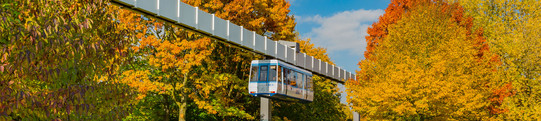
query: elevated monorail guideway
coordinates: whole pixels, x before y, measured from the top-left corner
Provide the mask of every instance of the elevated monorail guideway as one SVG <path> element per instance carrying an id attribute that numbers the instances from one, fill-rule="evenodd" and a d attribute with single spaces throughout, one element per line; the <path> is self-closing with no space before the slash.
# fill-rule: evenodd
<path id="1" fill-rule="evenodd" d="M 269 60 L 255 60 L 251 62 L 249 89 L 250 94 L 261 97 L 260 114 L 262 120 L 271 120 L 271 99 L 291 100 L 299 100 L 305 102 L 312 102 L 314 97 L 312 75 L 316 74 L 333 80 L 342 83 L 350 79 L 355 79 L 355 74 L 347 71 L 341 68 L 327 63 L 299 51 L 298 44 L 285 41 L 274 41 L 264 36 L 255 33 L 232 23 L 228 20 L 221 19 L 212 14 L 207 13 L 199 9 L 184 3 L 179 0 L 111 0 L 113 4 L 144 14 L 186 29 L 220 41 L 228 43 L 247 50 L 273 58 Z"/>

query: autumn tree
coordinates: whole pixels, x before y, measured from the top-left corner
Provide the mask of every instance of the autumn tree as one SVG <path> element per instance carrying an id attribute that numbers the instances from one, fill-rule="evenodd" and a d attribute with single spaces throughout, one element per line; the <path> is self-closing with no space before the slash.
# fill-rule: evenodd
<path id="1" fill-rule="evenodd" d="M 490 115 L 487 109 L 491 103 L 488 99 L 490 95 L 489 91 L 490 78 L 494 69 L 493 55 L 488 50 L 488 46 L 480 29 L 473 29 L 473 18 L 464 16 L 463 8 L 456 4 L 450 4 L 440 1 L 430 1 L 426 2 L 420 2 L 415 6 L 410 6 L 407 12 L 403 13 L 400 19 L 395 23 L 384 27 L 387 33 L 372 51 L 369 59 L 360 62 L 361 70 L 358 74 L 358 81 L 349 81 L 346 85 L 348 93 L 348 102 L 352 104 L 354 109 L 367 119 L 417 120 L 429 119 L 436 120 L 475 120 L 488 119 Z"/>
<path id="2" fill-rule="evenodd" d="M 117 16 L 109 12 L 111 8 L 106 1 L 71 0 L 23 1 L 2 0 L 0 7 L 0 75 L 0 120 L 110 120 L 121 119 L 128 114 L 130 100 L 134 95 L 127 85 L 111 83 L 104 83 L 103 80 L 115 80 L 119 65 L 126 61 L 127 49 L 134 40 L 126 38 L 132 34 L 119 26 L 119 22 L 115 21 Z"/>
<path id="3" fill-rule="evenodd" d="M 367 30 L 367 32 L 369 35 L 365 37 L 365 38 L 367 45 L 366 51 L 364 53 L 365 58 L 368 59 L 373 60 L 370 57 L 373 53 L 374 50 L 384 39 L 388 34 L 388 30 L 391 25 L 396 23 L 396 22 L 402 18 L 403 14 L 404 14 L 409 11 L 417 5 L 424 2 L 433 1 L 431 0 L 391 0 L 390 4 L 389 5 L 386 9 L 384 14 L 383 15 L 379 17 L 378 21 L 372 24 Z"/>
<path id="4" fill-rule="evenodd" d="M 171 25 L 148 18 L 150 20 L 143 20 L 138 16 L 126 16 L 126 18 L 121 18 L 120 21 L 124 21 L 130 23 L 136 23 L 141 20 L 138 24 L 143 28 L 137 33 L 136 37 L 140 39 L 137 44 L 130 49 L 136 52 L 136 58 L 132 59 L 133 64 L 126 66 L 123 70 L 121 79 L 113 82 L 130 85 L 129 86 L 136 89 L 139 94 L 136 100 L 140 100 L 146 97 L 148 93 L 152 92 L 169 99 L 178 107 L 178 116 L 179 120 L 183 120 L 185 116 L 189 99 L 188 95 L 192 93 L 192 87 L 188 79 L 192 77 L 192 68 L 199 66 L 206 57 L 210 55 L 213 49 L 211 40 Z M 129 10 L 121 10 L 119 14 L 126 14 L 137 15 Z M 168 116 L 173 114 L 166 114 Z"/>
<path id="5" fill-rule="evenodd" d="M 484 32 L 492 51 L 501 57 L 500 59 L 501 63 L 497 70 L 498 74 L 493 77 L 496 81 L 494 86 L 499 87 L 493 90 L 492 100 L 496 102 L 491 112 L 499 115 L 499 117 L 505 120 L 539 120 L 541 116 L 541 88 L 540 84 L 541 66 L 541 42 L 540 38 L 541 28 L 539 23 L 541 22 L 541 1 L 535 0 L 449 0 L 461 4 L 465 9 L 467 14 L 476 18 L 474 25 L 475 27 L 484 28 Z"/>

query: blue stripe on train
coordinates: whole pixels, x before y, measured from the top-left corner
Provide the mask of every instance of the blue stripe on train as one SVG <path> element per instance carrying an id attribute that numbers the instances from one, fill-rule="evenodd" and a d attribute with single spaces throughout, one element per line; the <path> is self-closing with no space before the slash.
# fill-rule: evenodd
<path id="1" fill-rule="evenodd" d="M 303 99 L 295 97 L 294 97 L 287 95 L 279 93 L 249 93 L 254 96 L 261 95 L 270 95 L 271 97 L 275 95 L 279 95 L 286 96 L 289 98 L 292 98 L 300 100 L 305 100 L 309 101 L 307 99 Z"/>

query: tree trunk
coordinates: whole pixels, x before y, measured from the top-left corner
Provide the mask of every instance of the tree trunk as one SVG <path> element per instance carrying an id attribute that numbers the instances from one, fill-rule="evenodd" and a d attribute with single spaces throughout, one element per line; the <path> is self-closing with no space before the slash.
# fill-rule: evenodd
<path id="1" fill-rule="evenodd" d="M 165 100 L 164 104 L 165 110 L 166 113 L 164 117 L 165 119 L 163 120 L 168 121 L 170 120 L 170 111 L 171 111 L 169 106 L 170 104 L 169 99 L 167 98 L 170 98 L 165 95 L 162 95 Z"/>
<path id="2" fill-rule="evenodd" d="M 179 121 L 185 121 L 186 119 L 186 101 L 185 101 L 180 105 L 179 106 Z"/>
<path id="3" fill-rule="evenodd" d="M 186 92 L 182 92 L 182 96 L 180 102 L 177 101 L 177 105 L 179 106 L 179 121 L 185 121 L 186 119 L 187 102 L 187 100 L 188 96 L 187 96 Z M 187 73 L 184 73 L 184 77 L 183 86 L 182 88 L 186 88 L 187 82 Z"/>

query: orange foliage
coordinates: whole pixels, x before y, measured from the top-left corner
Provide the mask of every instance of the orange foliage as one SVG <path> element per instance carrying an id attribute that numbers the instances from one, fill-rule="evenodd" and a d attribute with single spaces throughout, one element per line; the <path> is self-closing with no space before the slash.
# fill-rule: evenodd
<path id="1" fill-rule="evenodd" d="M 168 41 L 164 41 L 153 36 L 143 37 L 140 42 L 142 48 L 154 48 L 156 52 L 152 55 L 150 55 L 149 61 L 150 65 L 157 67 L 164 71 L 171 69 L 177 69 L 181 71 L 181 73 L 187 73 L 191 68 L 195 66 L 200 65 L 201 61 L 207 57 L 212 52 L 212 48 L 208 48 L 211 43 L 210 39 L 206 38 L 198 39 L 194 41 L 189 41 L 185 39 L 181 40 L 180 38 Z"/>
<path id="2" fill-rule="evenodd" d="M 367 32 L 369 35 L 365 37 L 367 43 L 367 47 L 364 55 L 366 59 L 373 59 L 369 57 L 373 52 L 375 48 L 388 34 L 388 27 L 393 24 L 400 20 L 404 13 L 406 13 L 417 6 L 417 5 L 430 2 L 448 4 L 443 2 L 440 0 L 391 0 L 391 2 L 385 11 L 385 14 L 379 17 L 378 22 L 375 22 L 372 26 L 368 28 Z M 449 10 L 453 10 L 452 15 L 456 22 L 463 26 L 467 28 L 469 34 L 475 34 L 477 43 L 476 44 L 477 47 L 481 48 L 478 57 L 482 57 L 484 52 L 488 51 L 488 45 L 483 35 L 483 29 L 478 29 L 474 32 L 472 32 L 473 22 L 473 17 L 464 17 L 464 9 L 457 4 L 456 5 L 446 6 L 442 7 L 442 12 Z M 497 62 L 497 57 L 493 57 L 494 62 Z"/>
<path id="3" fill-rule="evenodd" d="M 500 108 L 498 107 L 501 106 L 503 104 L 504 98 L 509 97 L 515 95 L 515 93 L 517 92 L 513 91 L 512 83 L 509 83 L 498 89 L 496 89 L 492 91 L 492 95 L 490 98 L 490 100 L 492 103 L 489 107 L 491 114 L 500 114 L 504 113 L 508 111 L 508 109 Z"/>
<path id="4" fill-rule="evenodd" d="M 229 1 L 221 0 L 181 0 L 184 2 L 191 5 L 196 6 L 206 12 L 213 13 L 218 17 L 228 20 L 238 25 L 240 25 L 249 30 L 254 31 L 259 34 L 268 35 L 271 39 L 276 40 L 291 40 L 296 36 L 293 32 L 296 24 L 292 15 L 287 15 L 290 11 L 289 9 L 290 3 L 284 0 L 233 0 Z"/>
<path id="5" fill-rule="evenodd" d="M 388 34 L 388 27 L 396 22 L 401 19 L 402 15 L 412 8 L 419 4 L 419 3 L 431 1 L 432 0 L 391 0 L 391 2 L 387 8 L 386 7 L 385 13 L 379 18 L 378 22 L 375 22 L 372 26 L 368 28 L 367 32 L 369 35 L 365 37 L 366 39 L 367 45 L 367 49 L 364 54 L 365 58 L 367 59 L 371 59 L 370 56 L 373 52 L 378 43 L 382 41 L 384 37 Z"/>

